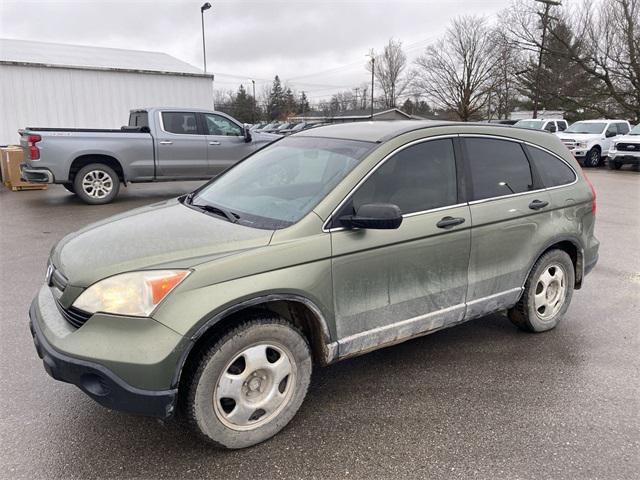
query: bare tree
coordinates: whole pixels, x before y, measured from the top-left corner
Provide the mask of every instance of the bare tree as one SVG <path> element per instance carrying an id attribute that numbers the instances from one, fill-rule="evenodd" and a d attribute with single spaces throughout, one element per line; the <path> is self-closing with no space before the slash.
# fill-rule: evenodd
<path id="1" fill-rule="evenodd" d="M 489 28 L 483 18 L 474 16 L 464 16 L 454 20 L 442 39 L 427 48 L 424 54 L 416 60 L 416 89 L 422 92 L 438 106 L 446 110 L 453 111 L 460 120 L 467 121 L 478 115 L 487 104 L 494 79 L 496 62 L 495 45 Z"/>
<path id="2" fill-rule="evenodd" d="M 404 74 L 407 66 L 407 59 L 406 55 L 402 49 L 402 42 L 392 38 L 384 48 L 383 53 L 375 57 L 374 77 L 383 94 L 382 97 L 385 107 L 391 108 L 396 107 L 397 98 L 402 94 L 409 84 L 409 78 Z M 372 64 L 368 63 L 367 68 L 370 73 Z"/>
<path id="3" fill-rule="evenodd" d="M 517 77 L 517 72 L 522 63 L 522 58 L 518 50 L 513 48 L 503 30 L 496 28 L 492 33 L 495 44 L 496 59 L 493 79 L 490 90 L 487 111 L 487 115 L 488 119 L 496 118 L 501 119 L 507 119 L 515 107 L 518 102 Z"/>
<path id="4" fill-rule="evenodd" d="M 556 18 L 551 22 L 548 35 L 550 41 L 544 45 L 544 54 L 564 59 L 567 71 L 575 66 L 590 78 L 582 92 L 574 85 L 570 90 L 558 96 L 562 101 L 574 107 L 592 111 L 600 115 L 628 115 L 640 120 L 640 0 L 584 0 L 581 4 L 564 6 L 553 12 Z M 539 17 L 533 4 L 524 0 L 514 0 L 510 8 L 503 12 L 501 24 L 509 34 L 513 45 L 524 52 L 535 52 L 542 48 L 537 22 Z"/>

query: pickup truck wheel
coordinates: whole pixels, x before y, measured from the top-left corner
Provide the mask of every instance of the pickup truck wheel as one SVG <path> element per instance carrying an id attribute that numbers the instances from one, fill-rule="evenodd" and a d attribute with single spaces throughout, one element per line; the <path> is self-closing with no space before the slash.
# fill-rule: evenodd
<path id="1" fill-rule="evenodd" d="M 510 319 L 517 327 L 530 332 L 543 332 L 555 328 L 569 307 L 573 292 L 575 280 L 574 266 L 570 257 L 565 251 L 553 249 L 541 256 L 535 264 L 525 284 L 524 291 L 520 300 L 508 313 Z"/>
<path id="2" fill-rule="evenodd" d="M 599 147 L 594 147 L 588 151 L 585 157 L 584 164 L 586 167 L 590 167 L 595 168 L 599 166 L 601 161 L 601 153 Z"/>
<path id="3" fill-rule="evenodd" d="M 609 159 L 607 163 L 609 169 L 615 170 L 619 170 L 620 169 L 622 165 L 620 162 Z"/>
<path id="4" fill-rule="evenodd" d="M 75 194 L 75 189 L 73 184 L 71 183 L 66 183 L 62 186 L 68 191 Z"/>
<path id="5" fill-rule="evenodd" d="M 120 181 L 115 171 L 110 167 L 104 164 L 95 163 L 87 165 L 78 171 L 74 179 L 73 185 L 75 192 L 85 203 L 92 204 L 103 204 L 110 203 L 117 196 L 120 186 Z"/>
<path id="6" fill-rule="evenodd" d="M 258 314 L 228 332 L 203 351 L 184 384 L 188 389 L 185 412 L 190 425 L 207 440 L 222 448 L 235 449 L 248 447 L 269 439 L 286 426 L 296 413 L 306 396 L 312 369 L 311 353 L 307 340 L 298 329 L 271 313 Z"/>

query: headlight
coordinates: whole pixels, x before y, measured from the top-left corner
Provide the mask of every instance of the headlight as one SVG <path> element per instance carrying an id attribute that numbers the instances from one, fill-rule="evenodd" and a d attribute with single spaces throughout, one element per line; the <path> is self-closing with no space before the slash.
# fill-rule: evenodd
<path id="1" fill-rule="evenodd" d="M 615 151 L 616 149 L 617 151 L 617 143 L 612 143 L 611 148 L 611 150 Z"/>
<path id="2" fill-rule="evenodd" d="M 151 270 L 120 274 L 101 280 L 87 288 L 73 303 L 73 307 L 89 313 L 101 312 L 134 316 L 149 316 L 160 302 L 178 285 L 188 276 L 190 270 Z"/>
<path id="3" fill-rule="evenodd" d="M 587 148 L 587 143 L 585 142 L 578 142 L 577 144 L 578 148 L 582 148 L 581 149 Z"/>

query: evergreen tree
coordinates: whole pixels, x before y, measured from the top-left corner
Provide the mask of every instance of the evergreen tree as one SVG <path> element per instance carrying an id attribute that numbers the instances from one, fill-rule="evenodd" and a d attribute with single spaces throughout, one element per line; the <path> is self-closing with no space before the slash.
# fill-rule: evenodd
<path id="1" fill-rule="evenodd" d="M 284 118 L 286 114 L 286 101 L 284 89 L 278 75 L 276 75 L 274 79 L 269 97 L 267 109 L 267 113 L 270 120 L 280 120 Z"/>
<path id="2" fill-rule="evenodd" d="M 254 108 L 254 100 L 252 96 L 247 93 L 245 87 L 241 84 L 234 98 L 233 116 L 240 121 L 244 123 L 252 123 L 254 114 L 253 110 Z"/>
<path id="3" fill-rule="evenodd" d="M 300 114 L 305 114 L 309 112 L 311 110 L 309 102 L 307 97 L 304 91 L 301 94 L 300 99 L 300 103 L 299 101 L 298 106 L 297 113 Z"/>

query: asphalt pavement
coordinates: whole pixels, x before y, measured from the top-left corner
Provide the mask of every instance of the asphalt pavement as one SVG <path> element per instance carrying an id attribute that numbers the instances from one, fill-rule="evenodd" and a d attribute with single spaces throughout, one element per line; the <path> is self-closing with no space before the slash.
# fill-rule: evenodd
<path id="1" fill-rule="evenodd" d="M 0 478 L 205 478 L 237 479 L 279 478 L 320 479 L 337 478 L 636 479 L 640 477 L 640 173 L 626 168 L 622 171 L 588 170 L 599 196 L 596 233 L 601 242 L 599 264 L 574 297 L 567 316 L 557 329 L 540 335 L 520 332 L 503 316 L 498 314 L 314 371 L 308 397 L 294 420 L 272 440 L 245 451 L 221 451 L 204 444 L 179 425 L 107 410 L 70 385 L 48 378 L 34 350 L 27 322 L 28 306 L 44 278 L 47 257 L 53 244 L 69 232 L 110 215 L 190 191 L 197 183 L 167 183 L 129 186 L 112 205 L 87 207 L 60 186 L 52 186 L 46 191 L 12 192 L 0 186 Z"/>

